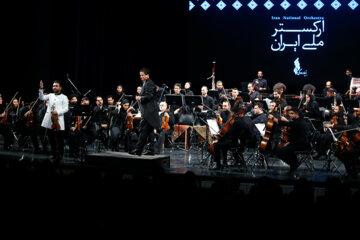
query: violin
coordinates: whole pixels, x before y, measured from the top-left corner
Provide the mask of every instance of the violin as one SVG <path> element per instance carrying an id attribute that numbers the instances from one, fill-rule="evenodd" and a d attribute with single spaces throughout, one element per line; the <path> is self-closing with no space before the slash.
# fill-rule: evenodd
<path id="1" fill-rule="evenodd" d="M 53 129 L 57 131 L 59 131 L 61 128 L 59 123 L 58 114 L 53 114 L 52 112 L 51 118 L 52 124 L 51 129 Z M 55 106 L 52 106 L 52 111 L 56 110 L 55 109 Z"/>
<path id="2" fill-rule="evenodd" d="M 130 130 L 133 130 L 134 126 L 133 125 L 133 117 L 131 113 L 129 112 L 126 117 L 125 123 L 125 127 Z"/>
<path id="3" fill-rule="evenodd" d="M 165 129 L 163 130 L 168 131 L 170 129 L 169 122 L 169 116 L 163 116 L 162 118 L 162 122 L 161 129 Z"/>
<path id="4" fill-rule="evenodd" d="M 29 113 L 27 117 L 27 120 L 25 124 L 26 128 L 27 127 L 31 126 L 34 122 L 34 115 L 32 111 L 30 112 Z"/>
<path id="5" fill-rule="evenodd" d="M 5 113 L 3 117 L 0 122 L 1 125 L 6 125 L 7 123 L 7 119 L 9 107 L 10 107 L 13 101 L 18 93 L 17 91 L 11 100 L 9 104 L 7 104 L 5 109 L 4 112 Z"/>
<path id="6" fill-rule="evenodd" d="M 233 124 L 237 115 L 232 112 L 230 117 L 229 119 L 221 129 L 219 133 L 216 138 L 216 140 L 219 140 Z M 208 152 L 212 154 L 214 153 L 214 146 L 212 142 L 208 148 Z M 242 98 L 240 95 L 238 98 L 237 96 L 237 100 L 234 104 L 234 107 L 237 107 L 242 100 Z"/>
<path id="7" fill-rule="evenodd" d="M 356 117 L 360 116 L 360 107 L 357 112 L 354 113 L 354 118 L 358 118 Z"/>
<path id="8" fill-rule="evenodd" d="M 82 121 L 81 120 L 81 116 L 76 116 L 76 118 L 75 127 L 74 125 L 75 129 L 80 130 L 81 123 Z"/>

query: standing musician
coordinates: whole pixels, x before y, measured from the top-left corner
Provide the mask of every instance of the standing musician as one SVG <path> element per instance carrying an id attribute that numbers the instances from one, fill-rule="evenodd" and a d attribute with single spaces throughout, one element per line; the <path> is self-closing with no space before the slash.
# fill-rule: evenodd
<path id="1" fill-rule="evenodd" d="M 53 93 L 48 94 L 44 95 L 44 86 L 42 81 L 40 81 L 39 98 L 44 101 L 48 100 L 49 102 L 46 113 L 42 122 L 41 126 L 47 129 L 51 147 L 52 153 L 52 157 L 55 163 L 59 163 L 63 157 L 64 149 L 64 139 L 63 135 L 65 130 L 64 115 L 68 110 L 68 99 L 65 95 L 61 93 L 62 88 L 61 81 L 55 80 L 52 87 Z"/>
<path id="2" fill-rule="evenodd" d="M 218 99 L 214 99 L 214 104 L 218 105 L 224 100 L 227 98 L 227 93 L 225 89 L 224 90 L 223 82 L 219 80 L 219 81 L 216 82 L 216 89 L 218 92 L 218 97 L 219 95 Z"/>
<path id="3" fill-rule="evenodd" d="M 233 124 L 229 128 L 218 140 L 213 140 L 214 151 L 213 155 L 214 159 L 214 165 L 209 169 L 214 170 L 221 169 L 222 165 L 221 164 L 221 156 L 225 165 L 226 162 L 227 154 L 228 149 L 232 147 L 238 147 L 240 152 L 243 151 L 247 143 L 251 142 L 256 141 L 254 132 L 255 126 L 251 120 L 249 116 L 244 116 L 245 110 L 244 108 L 237 106 L 232 108 L 234 119 Z M 240 145 L 238 144 L 240 139 Z"/>
<path id="4" fill-rule="evenodd" d="M 293 108 L 288 110 L 288 114 L 291 120 L 292 121 L 286 122 L 274 117 L 272 114 L 268 115 L 269 119 L 273 119 L 279 126 L 286 126 L 290 128 L 289 133 L 288 131 L 289 137 L 289 141 L 280 148 L 276 150 L 276 154 L 279 158 L 285 162 L 290 165 L 290 169 L 289 173 L 293 173 L 298 167 L 299 163 L 296 156 L 294 152 L 303 150 L 307 148 L 309 138 L 308 133 L 309 135 L 309 130 L 308 125 L 304 119 L 299 117 L 299 111 Z"/>
<path id="5" fill-rule="evenodd" d="M 12 145 L 14 142 L 13 134 L 12 134 L 11 130 L 7 124 L 7 119 L 5 110 L 6 108 L 4 102 L 3 104 L 3 99 L 1 95 L 0 96 L 0 134 L 3 136 L 4 140 L 4 150 L 10 150 Z"/>
<path id="6" fill-rule="evenodd" d="M 169 111 L 168 110 L 167 103 L 165 102 L 160 102 L 159 106 L 160 110 L 160 115 L 159 115 L 161 126 L 161 131 L 159 132 L 158 133 L 156 129 L 154 129 L 155 137 L 157 137 L 157 141 L 155 145 L 155 154 L 159 154 L 160 152 L 163 148 L 165 141 L 166 137 L 170 136 L 172 135 L 175 128 L 174 126 L 175 120 L 175 118 L 173 114 Z"/>
<path id="7" fill-rule="evenodd" d="M 257 74 L 257 78 L 252 81 L 252 84 L 256 91 L 260 92 L 261 93 L 265 93 L 268 89 L 268 87 L 267 80 L 263 78 L 263 73 L 260 69 Z"/>
<path id="8" fill-rule="evenodd" d="M 139 132 L 140 132 L 139 138 L 134 150 L 130 154 L 135 154 L 140 156 L 150 134 L 155 129 L 160 131 L 160 123 L 158 113 L 158 109 L 156 105 L 155 99 L 156 91 L 156 87 L 153 81 L 149 78 L 150 70 L 146 68 L 142 68 L 140 71 L 140 78 L 143 83 L 143 87 L 140 96 L 136 96 L 136 101 L 140 101 L 140 107 L 142 116 L 139 127 L 140 128 Z M 149 152 L 143 154 L 154 154 L 149 151 Z"/>

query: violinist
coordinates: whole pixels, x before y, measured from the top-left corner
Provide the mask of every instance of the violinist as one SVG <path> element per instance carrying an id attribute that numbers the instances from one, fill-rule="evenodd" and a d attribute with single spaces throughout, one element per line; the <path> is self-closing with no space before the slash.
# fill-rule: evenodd
<path id="1" fill-rule="evenodd" d="M 49 130 L 47 132 L 49 137 L 52 153 L 52 159 L 56 164 L 60 163 L 61 159 L 63 158 L 64 148 L 64 136 L 63 136 L 65 128 L 64 117 L 64 113 L 68 112 L 68 99 L 65 95 L 61 93 L 62 88 L 61 81 L 55 80 L 52 86 L 53 93 L 48 94 L 44 95 L 44 85 L 42 81 L 40 81 L 39 98 L 44 101 L 48 100 L 49 102 L 44 118 L 42 122 L 41 126 Z M 59 126 L 59 131 L 58 131 L 51 127 L 55 124 Z M 57 116 L 56 122 L 52 122 L 52 116 Z"/>
<path id="2" fill-rule="evenodd" d="M 342 105 L 342 99 L 340 95 L 338 94 L 336 94 L 336 90 L 332 88 L 328 88 L 330 89 L 327 89 L 327 95 L 326 99 L 327 101 L 326 108 L 328 109 L 324 111 L 328 114 L 331 114 L 331 111 L 333 111 L 333 108 L 336 106 Z"/>
<path id="3" fill-rule="evenodd" d="M 94 138 L 89 138 L 88 143 L 90 145 L 95 138 L 99 138 L 105 147 L 106 149 L 108 145 L 107 140 L 107 136 L 106 131 L 108 130 L 109 126 L 108 119 L 109 113 L 109 109 L 107 109 L 104 105 L 103 99 L 101 96 L 97 96 L 96 99 L 96 105 L 94 108 L 94 115 L 92 118 L 92 123 L 89 127 L 89 131 L 92 131 L 91 136 L 96 137 Z"/>
<path id="4" fill-rule="evenodd" d="M 320 134 L 320 135 L 317 140 L 316 151 L 316 152 L 313 156 L 315 159 L 324 160 L 326 159 L 326 153 L 330 147 L 331 143 L 333 142 L 333 138 L 330 132 L 328 131 L 323 132 L 325 133 Z M 337 125 L 342 126 L 343 126 L 347 125 L 345 121 L 343 109 L 339 106 L 335 106 L 329 123 L 325 123 L 324 126 L 325 129 L 330 128 L 334 129 L 334 133 L 336 128 Z"/>
<path id="5" fill-rule="evenodd" d="M 170 106 L 170 111 L 174 114 L 176 123 L 179 121 L 181 114 L 187 113 L 189 109 L 188 109 L 186 105 L 181 106 L 175 105 L 174 104 Z M 173 91 L 174 89 L 173 95 L 183 96 L 183 94 L 181 92 L 181 85 L 180 83 L 176 83 L 175 82 Z"/>
<path id="6" fill-rule="evenodd" d="M 19 116 L 20 125 L 19 129 L 20 129 L 19 145 L 22 146 L 25 144 L 25 138 L 26 136 L 30 136 L 34 149 L 34 153 L 40 153 L 39 144 L 37 139 L 38 135 L 36 127 L 36 122 L 38 121 L 37 116 L 37 108 L 33 107 L 35 103 L 36 102 L 31 102 L 30 104 L 26 105 L 20 109 Z"/>
<path id="7" fill-rule="evenodd" d="M 161 132 L 156 132 L 158 131 L 154 130 L 155 136 L 157 139 L 156 143 L 154 147 L 155 154 L 159 154 L 163 149 L 164 144 L 167 137 L 172 136 L 173 132 L 175 128 L 174 126 L 175 120 L 174 116 L 169 110 L 168 112 L 167 103 L 165 102 L 160 102 L 159 106 L 160 110 L 159 116 L 161 125 Z"/>
<path id="8" fill-rule="evenodd" d="M 90 116 L 75 116 L 74 114 L 73 119 L 69 131 L 69 156 L 71 157 L 78 158 L 79 154 L 80 146 L 84 148 L 85 148 L 87 143 L 86 140 L 88 134 L 89 136 L 88 127 L 91 119 Z M 84 106 L 85 105 L 90 105 L 90 101 L 88 97 L 82 97 L 80 105 Z"/>
<path id="9" fill-rule="evenodd" d="M 126 141 L 128 140 L 126 136 L 128 135 L 126 127 L 126 123 L 127 117 L 128 115 L 132 116 L 132 113 L 128 111 L 130 104 L 128 100 L 124 99 L 121 103 L 117 103 L 117 107 L 111 113 L 110 112 L 112 121 L 111 126 L 110 133 L 111 131 L 110 138 L 110 146 L 113 152 L 114 151 L 119 151 L 119 143 L 122 138 L 126 139 L 125 140 L 125 151 L 128 152 L 129 143 Z"/>
<path id="10" fill-rule="evenodd" d="M 0 93 L 0 122 L 1 120 L 0 129 L 0 134 L 3 136 L 4 140 L 4 150 L 10 150 L 12 145 L 14 142 L 13 134 L 12 134 L 11 130 L 7 124 L 5 123 L 7 122 L 2 123 L 2 120 L 6 121 L 6 113 L 5 111 L 6 107 L 4 103 L 3 102 L 3 98 Z"/>
<path id="11" fill-rule="evenodd" d="M 217 105 L 221 104 L 222 102 L 223 101 L 227 99 L 228 97 L 227 98 L 227 93 L 225 89 L 224 90 L 223 82 L 221 81 L 217 81 L 216 84 L 216 89 L 218 92 L 218 98 L 214 99 L 214 104 Z"/>
<path id="12" fill-rule="evenodd" d="M 10 107 L 9 106 L 7 122 L 8 122 L 10 128 L 12 129 L 16 126 L 19 119 L 19 110 L 21 107 L 17 98 L 15 98 L 12 103 Z"/>
<path id="13" fill-rule="evenodd" d="M 234 117 L 234 122 L 224 134 L 217 140 L 213 141 L 214 151 L 213 155 L 214 159 L 214 165 L 209 169 L 214 170 L 221 169 L 222 165 L 221 162 L 221 158 L 223 158 L 223 163 L 226 164 L 227 160 L 227 153 L 228 149 L 234 147 L 238 147 L 241 153 L 249 142 L 256 142 L 256 136 L 254 132 L 255 126 L 251 121 L 250 117 L 244 115 L 245 113 L 245 109 L 239 106 L 234 106 L 232 109 L 232 113 Z"/>
<path id="14" fill-rule="evenodd" d="M 308 146 L 309 138 L 309 130 L 308 125 L 304 119 L 299 116 L 299 111 L 294 108 L 290 108 L 287 112 L 291 120 L 287 122 L 274 117 L 272 114 L 268 115 L 269 119 L 273 119 L 275 123 L 277 123 L 280 127 L 285 126 L 289 127 L 289 138 L 288 142 L 281 147 L 276 150 L 276 154 L 279 158 L 290 166 L 290 170 L 289 173 L 293 173 L 298 167 L 299 163 L 296 156 L 294 152 L 296 151 L 303 150 Z"/>
<path id="15" fill-rule="evenodd" d="M 335 132 L 341 133 L 341 137 L 338 137 L 338 144 L 340 147 L 343 143 L 344 149 L 336 149 L 335 155 L 343 162 L 348 175 L 348 177 L 356 177 L 358 172 L 357 167 L 359 163 L 360 149 L 359 144 L 360 146 L 359 136 L 360 120 L 356 119 L 350 114 L 345 120 L 340 119 L 340 121 L 336 124 L 332 122 L 330 124 L 326 124 L 326 127 L 333 128 Z M 339 114 L 342 114 L 342 111 L 339 111 Z M 337 112 L 338 107 L 335 107 Z M 330 143 L 324 143 L 325 145 Z M 350 150 L 348 147 L 350 144 Z"/>

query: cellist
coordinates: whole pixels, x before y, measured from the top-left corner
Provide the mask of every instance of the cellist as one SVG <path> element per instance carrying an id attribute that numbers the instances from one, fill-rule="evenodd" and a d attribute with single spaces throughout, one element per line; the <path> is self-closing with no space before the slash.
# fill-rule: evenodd
<path id="1" fill-rule="evenodd" d="M 63 157 L 64 149 L 64 129 L 65 131 L 64 115 L 68 110 L 68 97 L 61 93 L 62 87 L 60 80 L 54 80 L 52 87 L 53 93 L 48 94 L 44 95 L 44 85 L 41 80 L 40 83 L 39 96 L 40 100 L 44 101 L 48 100 L 49 102 L 44 118 L 42 122 L 41 126 L 47 129 L 47 132 L 49 137 L 52 153 L 52 159 L 54 163 L 58 164 Z M 59 131 L 52 129 L 53 124 L 51 119 L 53 114 L 58 116 L 58 123 L 60 127 Z"/>
<path id="2" fill-rule="evenodd" d="M 228 149 L 234 147 L 238 147 L 241 152 L 243 151 L 247 143 L 251 142 L 256 141 L 256 136 L 254 132 L 256 126 L 252 122 L 251 118 L 247 116 L 244 116 L 245 112 L 244 108 L 238 105 L 234 104 L 234 107 L 232 108 L 232 112 L 234 120 L 233 124 L 229 128 L 221 137 L 213 142 L 214 150 L 213 154 L 214 160 L 214 165 L 209 169 L 214 170 L 221 169 L 222 166 L 221 161 L 221 157 L 223 157 L 223 163 L 225 164 L 227 160 L 227 153 Z M 238 143 L 240 139 L 240 144 Z"/>

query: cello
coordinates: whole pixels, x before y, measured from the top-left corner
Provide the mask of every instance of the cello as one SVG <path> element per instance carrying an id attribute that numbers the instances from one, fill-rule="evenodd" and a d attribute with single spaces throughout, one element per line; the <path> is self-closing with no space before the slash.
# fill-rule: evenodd
<path id="1" fill-rule="evenodd" d="M 268 119 L 268 120 L 265 127 L 266 128 L 265 133 L 260 143 L 260 144 L 259 148 L 260 152 L 265 153 L 268 147 L 268 144 L 272 138 L 273 130 L 275 123 L 273 119 Z M 276 100 L 276 105 L 274 109 L 276 109 L 277 106 L 282 103 L 282 99 L 281 98 Z M 273 111 L 269 112 L 272 113 L 273 113 Z"/>
<path id="2" fill-rule="evenodd" d="M 233 124 L 237 115 L 232 112 L 230 117 L 228 121 L 225 124 L 220 130 L 218 135 L 216 136 L 216 140 L 219 140 L 228 130 Z M 208 148 L 208 152 L 212 154 L 214 153 L 214 146 L 212 142 Z M 237 100 L 234 104 L 234 107 L 237 107 L 242 100 L 242 98 L 240 95 L 238 98 L 237 96 Z"/>

